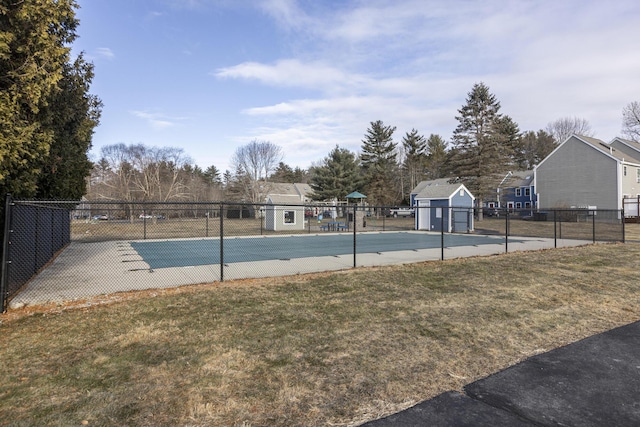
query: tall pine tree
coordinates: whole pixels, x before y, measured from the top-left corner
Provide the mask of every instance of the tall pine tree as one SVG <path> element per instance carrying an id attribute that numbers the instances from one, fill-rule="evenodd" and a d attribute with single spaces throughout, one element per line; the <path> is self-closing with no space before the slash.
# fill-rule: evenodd
<path id="1" fill-rule="evenodd" d="M 424 178 L 427 156 L 427 143 L 425 137 L 419 134 L 416 129 L 412 129 L 412 131 L 405 134 L 402 141 L 402 145 L 404 152 L 403 172 L 407 179 L 407 188 L 409 192 Z M 403 198 L 407 196 L 407 191 L 403 191 Z"/>
<path id="2" fill-rule="evenodd" d="M 446 141 L 439 135 L 431 134 L 427 141 L 426 179 L 433 180 L 446 177 L 446 164 L 448 157 Z"/>
<path id="3" fill-rule="evenodd" d="M 458 112 L 457 119 L 459 123 L 453 134 L 454 153 L 451 158 L 452 169 L 456 176 L 461 179 L 475 196 L 480 207 L 484 199 L 495 190 L 495 185 L 500 175 L 510 168 L 513 157 L 513 145 L 510 138 L 505 132 L 506 123 L 499 111 L 500 104 L 484 83 L 476 83 L 468 94 L 466 102 Z"/>
<path id="4" fill-rule="evenodd" d="M 366 133 L 362 145 L 361 163 L 366 183 L 365 191 L 369 202 L 373 204 L 384 205 L 390 204 L 397 200 L 395 188 L 397 165 L 397 155 L 396 148 L 397 144 L 393 142 L 393 137 L 396 127 L 389 126 L 385 126 L 381 120 L 375 122 L 371 122 L 371 126 Z"/>

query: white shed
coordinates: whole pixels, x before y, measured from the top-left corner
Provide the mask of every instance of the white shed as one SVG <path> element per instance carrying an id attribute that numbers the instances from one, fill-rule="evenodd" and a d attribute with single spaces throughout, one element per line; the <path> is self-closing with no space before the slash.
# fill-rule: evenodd
<path id="1" fill-rule="evenodd" d="M 265 229 L 272 231 L 283 231 L 304 230 L 305 224 L 304 206 L 301 201 L 299 196 L 291 195 L 268 195 L 265 211 Z"/>

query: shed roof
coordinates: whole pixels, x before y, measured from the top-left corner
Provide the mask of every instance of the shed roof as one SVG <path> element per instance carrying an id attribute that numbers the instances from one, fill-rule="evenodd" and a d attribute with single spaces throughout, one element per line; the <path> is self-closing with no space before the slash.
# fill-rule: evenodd
<path id="1" fill-rule="evenodd" d="M 303 203 L 300 198 L 300 196 L 294 195 L 268 194 L 267 201 L 274 204 L 285 205 L 302 205 Z"/>
<path id="2" fill-rule="evenodd" d="M 445 178 L 431 181 L 423 181 L 414 189 L 419 191 L 414 193 L 416 198 L 427 199 L 448 198 L 455 193 L 462 187 L 466 188 L 461 182 L 449 183 L 449 179 Z"/>

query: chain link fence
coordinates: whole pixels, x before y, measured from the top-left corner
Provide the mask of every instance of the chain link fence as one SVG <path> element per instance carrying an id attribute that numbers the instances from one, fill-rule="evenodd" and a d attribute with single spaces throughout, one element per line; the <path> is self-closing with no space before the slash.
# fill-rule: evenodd
<path id="1" fill-rule="evenodd" d="M 102 294 L 215 282 L 234 279 L 291 275 L 366 266 L 406 263 L 602 242 L 624 241 L 623 212 L 612 210 L 552 210 L 543 212 L 505 209 L 478 210 L 462 207 L 443 207 L 398 208 L 385 206 L 302 204 L 283 205 L 212 202 L 57 201 L 12 200 L 8 196 L 6 206 L 1 292 L 3 312 L 9 307 L 84 299 Z"/>

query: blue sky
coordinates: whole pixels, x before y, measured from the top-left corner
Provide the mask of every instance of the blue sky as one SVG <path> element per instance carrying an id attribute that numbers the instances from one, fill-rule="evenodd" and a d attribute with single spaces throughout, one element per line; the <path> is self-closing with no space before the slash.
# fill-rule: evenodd
<path id="1" fill-rule="evenodd" d="M 97 160 L 101 146 L 117 143 L 180 147 L 202 168 L 214 165 L 224 172 L 236 148 L 257 139 L 282 146 L 286 164 L 306 168 L 321 161 L 337 145 L 358 152 L 370 122 L 378 120 L 396 127 L 395 142 L 414 127 L 423 135 L 438 134 L 448 141 L 458 121 L 454 119 L 475 82 L 485 82 L 501 103 L 501 112 L 514 118 L 522 131 L 543 129 L 551 120 L 575 116 L 589 121 L 596 137 L 608 141 L 620 135 L 623 106 L 640 99 L 640 3 L 636 0 L 465 1 L 387 0 L 78 0 L 79 36 L 73 46 L 75 52 L 82 51 L 95 66 L 95 78 L 91 89 L 104 103 L 101 123 L 94 134 L 92 156 Z"/>

